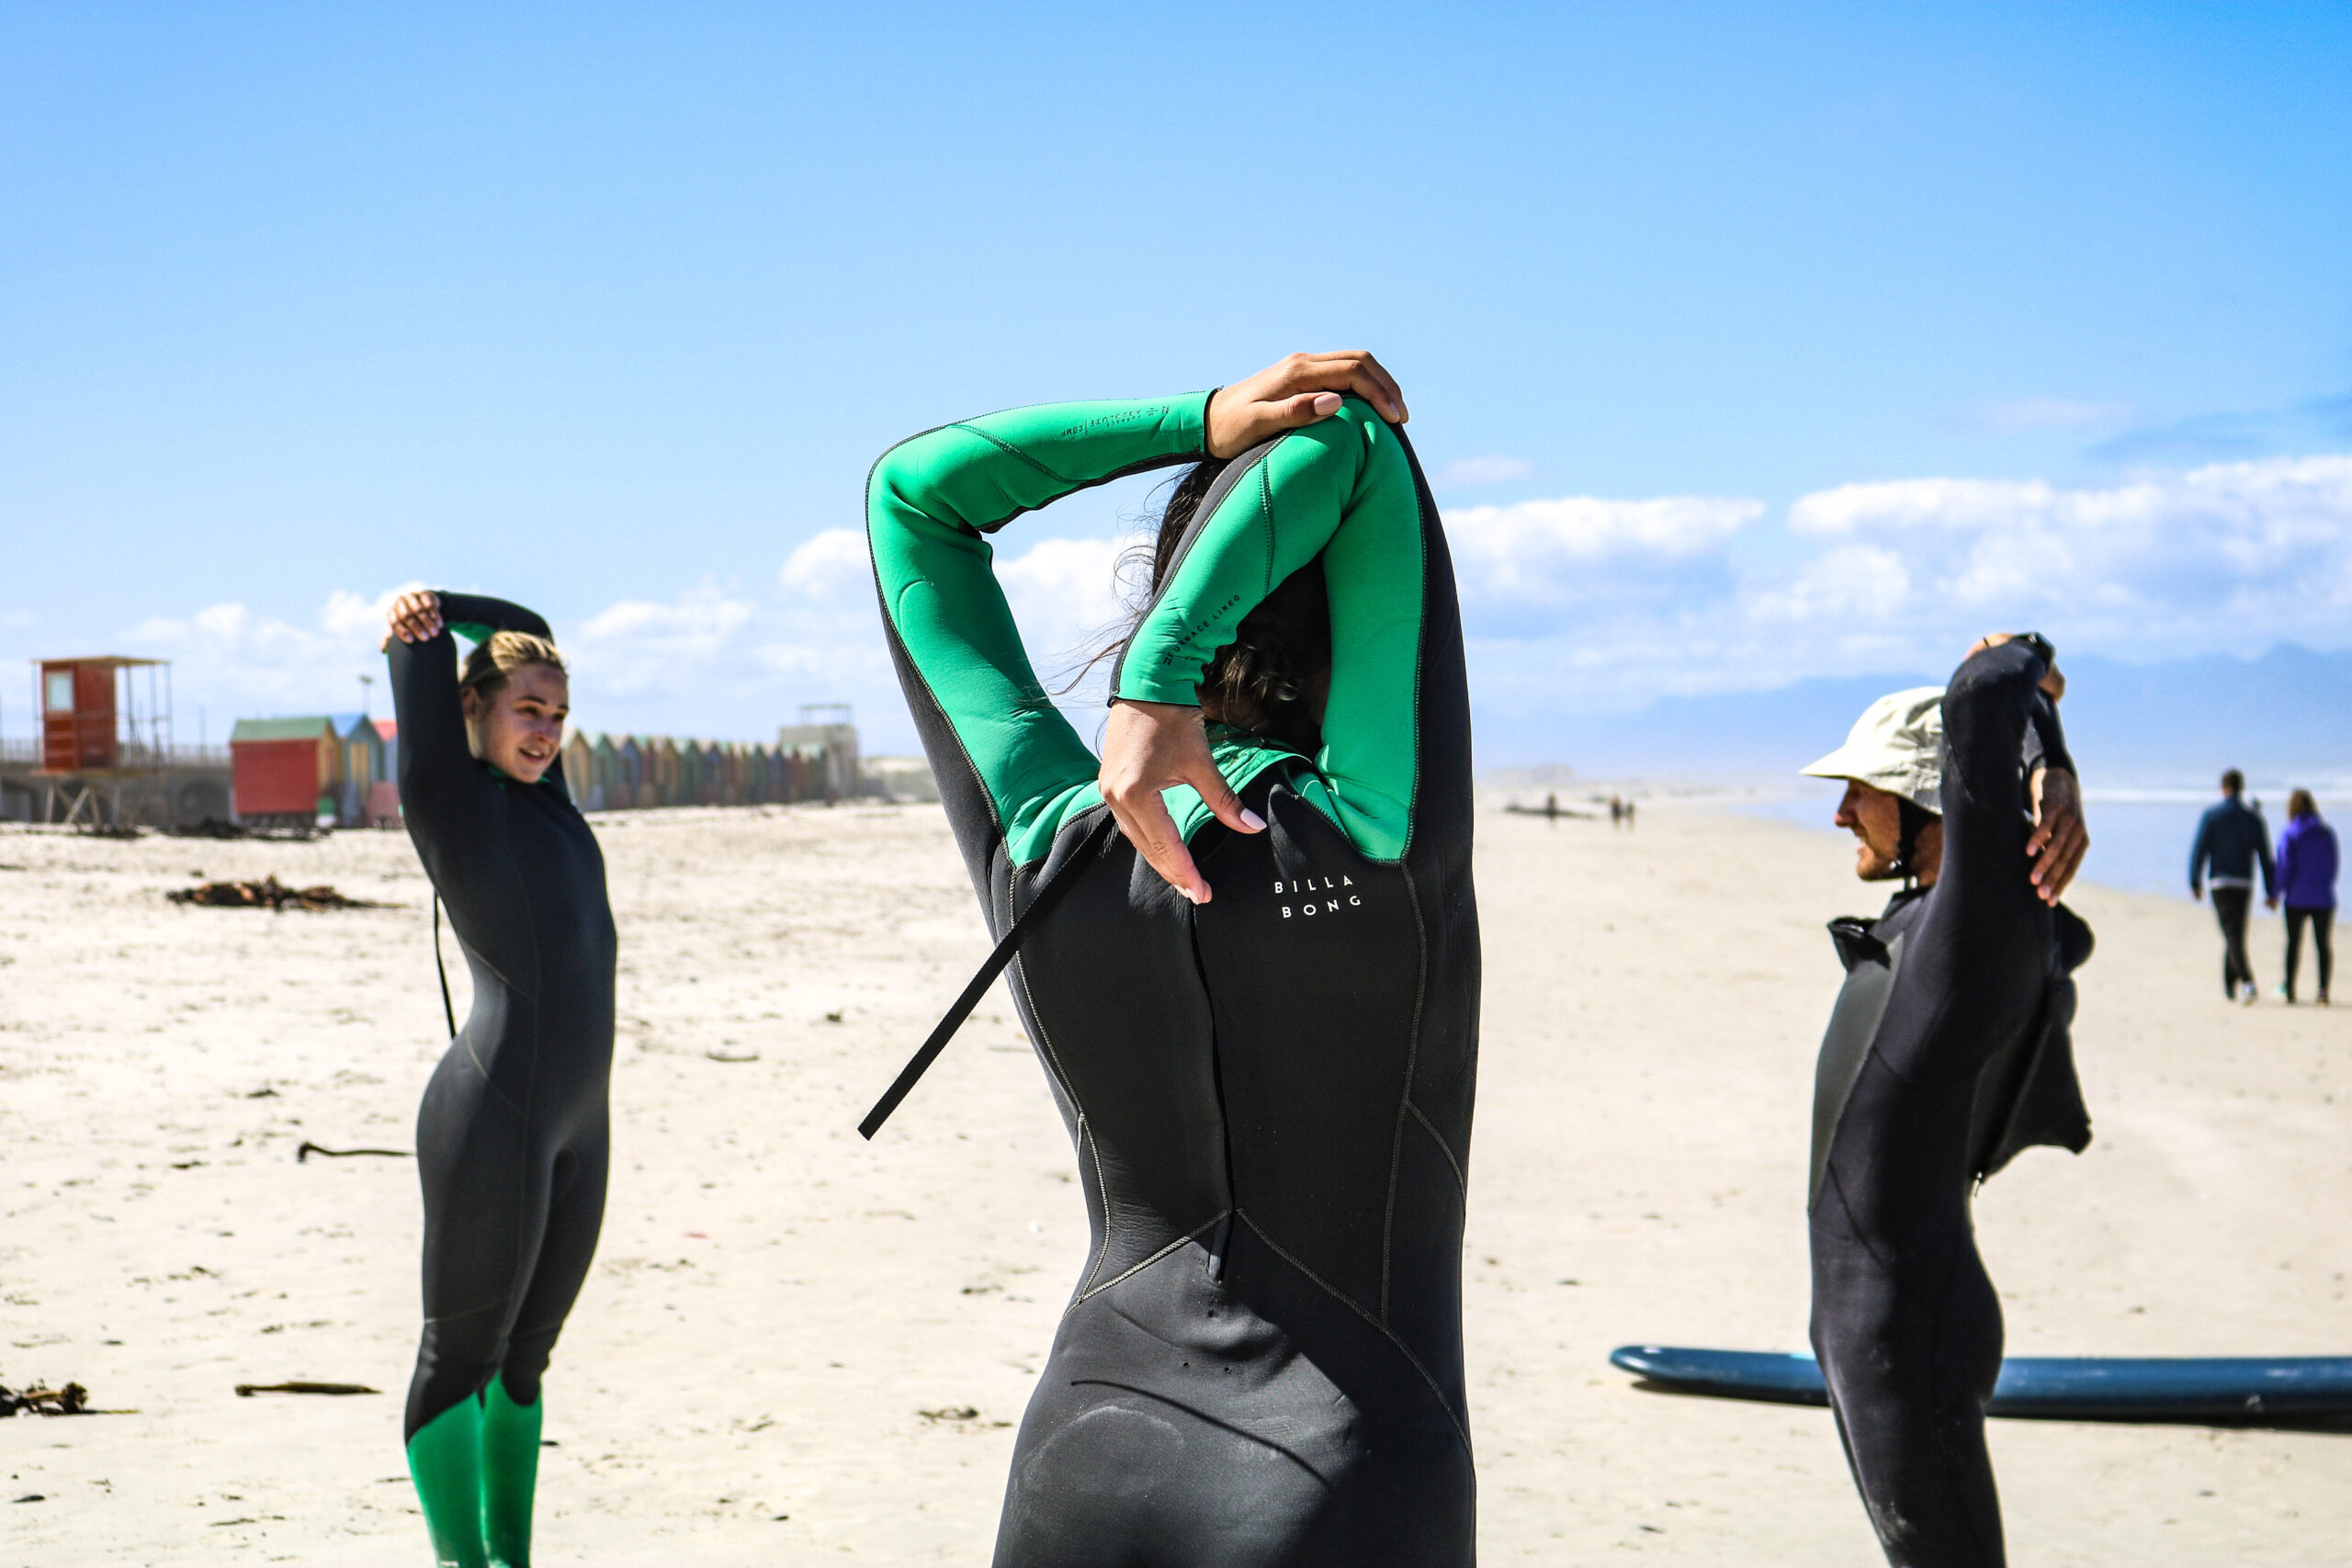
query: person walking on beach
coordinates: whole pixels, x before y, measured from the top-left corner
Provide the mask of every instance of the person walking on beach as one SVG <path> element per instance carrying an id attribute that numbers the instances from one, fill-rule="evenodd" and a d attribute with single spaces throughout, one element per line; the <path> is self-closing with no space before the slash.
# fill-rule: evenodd
<path id="1" fill-rule="evenodd" d="M 1370 355 L 1298 355 L 1213 393 L 1024 408 L 943 425 L 888 450 L 868 480 L 869 535 L 888 642 L 989 928 L 1017 950 L 1011 992 L 1074 1143 L 1091 1231 L 1090 1252 L 1016 1438 L 993 1559 L 1000 1568 L 1152 1563 L 1163 1568 L 1467 1568 L 1475 1558 L 1474 1481 L 1462 1347 L 1460 1266 L 1479 1000 L 1469 714 L 1455 587 L 1440 513 L 1404 434 L 1402 395 Z M 1159 524 L 1148 602 L 1117 650 L 1102 758 L 1092 755 L 1036 679 L 993 572 L 988 536 L 1026 513 L 1115 475 L 1187 464 Z"/>
<path id="2" fill-rule="evenodd" d="M 616 935 L 598 842 L 567 793 L 559 755 L 568 707 L 568 676 L 547 624 L 535 613 L 494 598 L 419 592 L 392 604 L 386 646 L 400 730 L 400 795 L 405 823 L 472 974 L 472 1006 L 425 1089 L 416 1132 L 424 1203 L 424 1327 L 403 1420 L 409 1464 L 437 1562 L 446 1568 L 523 1568 L 527 1565 L 543 1407 L 540 1383 L 554 1344 L 586 1276 L 601 1227 L 608 1162 L 607 1091 L 615 1024 Z M 452 630 L 478 644 L 459 670 Z"/>
<path id="3" fill-rule="evenodd" d="M 2329 1004 L 2332 972 L 2332 929 L 2338 867 L 2338 845 L 2332 829 L 2321 818 L 2311 792 L 2299 788 L 2290 793 L 2288 809 L 2290 821 L 2280 839 L 2277 852 L 2278 892 L 2284 904 L 2286 930 L 2284 998 L 2295 1002 L 2302 932 L 2307 924 L 2311 928 L 2317 968 L 2316 1002 Z"/>
<path id="4" fill-rule="evenodd" d="M 1896 692 L 1871 705 L 1839 749 L 1802 771 L 1848 783 L 1834 820 L 1856 835 L 1859 877 L 1905 883 L 1876 919 L 1840 919 L 1830 929 L 1848 974 L 1823 1043 L 1816 1076 L 1809 1209 L 1813 1287 L 1812 1337 L 1849 1467 L 1887 1560 L 1897 1568 L 1996 1568 L 2005 1559 L 1997 1495 L 1984 1433 L 1984 1410 L 2002 1363 L 2000 1303 L 1973 1242 L 1972 1188 L 2032 1144 L 2083 1149 L 2090 1140 L 2067 1037 L 2075 1006 L 2071 972 L 2089 955 L 2090 931 L 2058 903 L 2087 848 L 2075 774 L 2055 709 L 2064 686 L 2050 646 L 2039 637 L 1999 635 L 1976 643 L 1948 685 Z"/>
<path id="5" fill-rule="evenodd" d="M 2225 998 L 2252 1005 L 2257 996 L 2246 944 L 2246 929 L 2257 861 L 2267 905 L 2275 908 L 2278 903 L 2275 868 L 2266 825 L 2257 807 L 2245 803 L 2243 774 L 2233 767 L 2221 776 L 2223 799 L 2202 815 L 2190 853 L 2188 874 L 2192 897 L 2201 898 L 2210 880 L 2214 911 L 2224 938 L 2223 977 Z"/>

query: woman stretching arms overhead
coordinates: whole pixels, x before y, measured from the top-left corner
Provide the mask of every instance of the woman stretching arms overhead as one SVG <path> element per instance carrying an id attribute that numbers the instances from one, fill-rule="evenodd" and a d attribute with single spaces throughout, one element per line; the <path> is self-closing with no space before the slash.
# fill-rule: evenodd
<path id="1" fill-rule="evenodd" d="M 387 644 L 399 724 L 402 816 L 438 897 L 446 903 L 473 979 L 472 1009 L 428 1084 L 418 1120 L 418 1156 L 424 1199 L 424 1328 L 403 1424 L 410 1464 L 438 1562 L 461 1568 L 527 1565 L 541 1419 L 540 1378 L 592 1258 L 602 1221 L 607 1165 L 607 1089 L 614 1029 L 616 938 L 597 840 L 565 792 L 558 753 L 568 707 L 568 680 L 544 620 L 500 599 L 415 592 L 393 604 Z M 451 628 L 479 643 L 459 671 Z"/>
<path id="2" fill-rule="evenodd" d="M 941 426 L 890 449 L 868 479 L 869 536 L 890 646 L 978 894 L 1001 937 L 1050 880 L 1057 897 L 1022 938 L 1012 994 L 1075 1145 L 1093 1242 L 1019 1435 L 995 1552 L 1006 1568 L 1470 1563 L 1475 1492 L 1460 1350 L 1459 1259 L 1476 1037 L 1480 955 L 1472 888 L 1469 727 L 1459 622 L 1440 517 L 1402 431 L 1402 397 L 1370 355 L 1297 356 L 1210 395 L 1025 408 Z M 1040 687 L 992 572 L 987 535 L 1071 491 L 1144 468 L 1188 464 L 1160 525 L 1150 597 L 1118 657 L 1104 758 L 1091 754 Z"/>

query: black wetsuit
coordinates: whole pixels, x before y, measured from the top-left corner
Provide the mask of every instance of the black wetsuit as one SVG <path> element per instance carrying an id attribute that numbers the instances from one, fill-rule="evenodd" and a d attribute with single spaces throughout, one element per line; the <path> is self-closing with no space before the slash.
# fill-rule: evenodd
<path id="1" fill-rule="evenodd" d="M 425 1211 L 423 1280 L 424 1324 L 404 1420 L 407 1437 L 501 1374 L 506 1393 L 519 1404 L 535 1404 L 550 1351 L 590 1266 L 601 1223 L 607 1171 L 607 1089 L 614 1029 L 616 938 L 598 843 L 567 794 L 558 761 L 536 785 L 517 784 L 470 755 L 457 681 L 456 644 L 448 630 L 424 643 L 391 642 L 389 660 L 399 724 L 401 802 L 408 829 L 453 927 L 474 981 L 470 1012 L 427 1085 L 416 1135 Z M 443 593 L 444 621 L 479 640 L 500 629 L 548 635 L 536 614 L 492 598 Z"/>
<path id="2" fill-rule="evenodd" d="M 1314 1564 L 1450 1568 L 1474 1560 L 1474 1489 L 1460 1343 L 1459 1260 L 1476 1038 L 1479 962 L 1472 886 L 1469 728 L 1458 615 L 1440 517 L 1403 437 L 1360 403 L 1236 459 L 1204 500 L 1180 557 L 1120 662 L 1118 695 L 1196 704 L 1199 674 L 1244 615 L 1291 572 L 1319 561 L 1329 595 L 1335 668 L 1317 756 L 1213 727 L 1219 768 L 1269 829 L 1239 836 L 1213 822 L 1190 790 L 1169 794 L 1214 899 L 1193 908 L 1114 834 L 1098 838 L 1097 762 L 1037 684 L 989 570 L 986 536 L 1024 511 L 1124 472 L 1201 458 L 1204 398 L 1017 410 L 931 431 L 886 453 L 869 484 L 870 535 L 893 653 L 977 890 L 1000 934 L 1072 852 L 1092 852 L 1021 949 L 1012 995 L 1075 1143 L 1093 1243 L 1019 1434 L 995 1554 L 1003 1568 L 1252 1568 Z"/>
<path id="3" fill-rule="evenodd" d="M 1953 677 L 1943 702 L 1942 848 L 1939 877 L 1928 889 L 1898 894 L 1877 921 L 1843 920 L 1831 928 L 1849 973 L 1822 1049 L 1816 1089 L 1810 1227 L 1813 1277 L 1812 1332 L 1849 1464 L 1888 1560 L 1901 1568 L 1987 1568 L 2004 1562 L 1999 1508 L 1982 1424 L 2003 1356 L 2001 1309 L 1973 1242 L 1971 1185 L 2033 1143 L 2080 1149 L 2089 1142 L 2068 1043 L 2075 993 L 2069 972 L 2089 954 L 2088 928 L 2041 903 L 2029 881 L 2027 773 L 2036 764 L 2073 772 L 2053 705 L 2035 689 L 2047 666 L 2031 644 L 2018 639 L 1973 656 Z"/>

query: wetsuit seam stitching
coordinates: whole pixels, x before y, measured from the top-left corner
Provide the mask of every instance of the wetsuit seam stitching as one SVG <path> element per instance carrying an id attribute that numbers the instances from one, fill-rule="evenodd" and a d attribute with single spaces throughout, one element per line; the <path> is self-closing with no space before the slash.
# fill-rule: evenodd
<path id="1" fill-rule="evenodd" d="M 1100 1285 L 1083 1289 L 1073 1306 L 1106 1291 L 1176 1252 L 1227 1219 L 1234 1212 L 1227 1208 L 1185 1235 L 1175 1238 L 1152 1254 Z"/>
<path id="2" fill-rule="evenodd" d="M 1442 532 L 1442 513 L 1435 513 L 1434 500 L 1408 438 L 1399 430 L 1395 433 L 1414 479 L 1417 519 L 1416 542 L 1419 556 L 1418 619 L 1415 662 L 1411 694 L 1413 752 L 1412 783 L 1407 804 L 1404 840 L 1397 856 L 1399 865 L 1411 852 L 1418 832 L 1419 802 L 1424 784 L 1422 705 L 1429 664 L 1428 647 L 1430 628 L 1430 551 L 1427 535 L 1431 525 Z M 1459 619 L 1458 591 L 1454 591 L 1457 624 Z"/>
<path id="3" fill-rule="evenodd" d="M 1011 966 L 1024 997 L 1030 1003 L 1032 1018 L 1037 1024 L 1039 1038 L 1037 1043 L 1043 1049 L 1056 1078 L 1069 1098 L 1081 1121 L 1091 1122 L 1074 1086 L 1061 1062 L 1058 1054 L 1053 1046 L 1025 976 L 1025 964 L 1017 956 Z"/>
<path id="4" fill-rule="evenodd" d="M 1081 1284 L 1080 1300 L 1083 1300 L 1107 1258 L 1113 1241 L 1113 1224 L 1107 1177 L 1102 1159 L 1099 1137 L 1091 1122 L 1081 1111 L 1080 1126 L 1082 1145 L 1089 1150 L 1096 1171 L 1098 1194 L 1103 1215 L 1103 1238 L 1085 1281 Z"/>
<path id="5" fill-rule="evenodd" d="M 1384 1326 L 1387 1324 L 1391 1276 L 1395 1209 L 1406 1113 L 1410 1107 L 1425 997 L 1428 964 L 1427 931 L 1411 872 L 1400 861 L 1399 868 L 1416 924 L 1418 959 L 1415 1002 L 1400 1091 L 1400 1100 L 1392 1133 L 1392 1152 L 1384 1213 L 1381 1277 L 1380 1320 Z"/>
<path id="6" fill-rule="evenodd" d="M 1017 955 L 1011 966 L 1037 1032 L 1037 1044 L 1043 1052 L 1051 1071 L 1077 1113 L 1081 1142 L 1093 1137 L 1093 1123 L 1051 1040 L 1045 1020 L 1027 981 L 1025 960 Z M 1109 1195 L 1100 1158 L 1099 1139 L 1093 1145 L 1098 1180 L 1103 1208 L 1104 1233 L 1102 1249 L 1089 1275 L 1090 1280 L 1113 1244 Z M 1007 875 L 1007 904 L 1008 918 L 1013 888 L 1011 874 Z"/>
<path id="7" fill-rule="evenodd" d="M 1218 1417 L 1161 1392 L 1106 1378 L 1072 1378 L 1070 1387 L 1103 1387 L 1131 1393 L 1185 1414 L 1277 1454 L 1291 1462 L 1323 1487 L 1327 1495 L 1337 1489 L 1331 1480 L 1296 1453 L 1260 1433 Z"/>
<path id="8" fill-rule="evenodd" d="M 1835 1189 L 1838 1207 L 1849 1234 L 1883 1273 L 1891 1279 L 1898 1278 L 1898 1269 L 1881 1254 L 1854 1212 L 1837 1170 L 1833 1154 L 1832 1161 L 1825 1168 L 1824 1196 Z"/>
<path id="9" fill-rule="evenodd" d="M 424 1315 L 422 1320 L 426 1325 L 446 1323 L 490 1312 L 504 1310 L 509 1303 L 502 1298 L 486 1302 L 481 1304 L 452 1312 Z"/>
<path id="10" fill-rule="evenodd" d="M 1008 865 L 1012 865 L 1011 840 L 1007 826 L 987 776 L 981 772 L 955 721 L 899 631 L 895 608 L 883 592 L 878 568 L 875 570 L 877 598 L 890 643 L 904 656 L 904 663 L 921 684 L 922 694 L 940 717 L 987 807 L 991 825 L 1006 850 Z M 869 537 L 869 561 L 872 548 Z"/>
<path id="11" fill-rule="evenodd" d="M 488 1066 L 482 1059 L 469 1031 L 474 1004 L 469 998 L 469 1014 L 467 1025 L 461 1026 L 455 1039 L 464 1045 L 469 1061 L 481 1080 L 497 1100 L 521 1120 L 527 1133 L 529 1122 L 529 1113 L 501 1088 Z M 474 956 L 472 950 L 455 928 L 455 915 L 452 911 L 452 932 L 459 942 L 462 953 L 469 958 Z M 485 965 L 511 993 L 517 990 L 494 965 Z"/>
<path id="12" fill-rule="evenodd" d="M 1292 1255 L 1237 1206 L 1232 1213 L 1277 1255 L 1321 1290 L 1362 1317 L 1392 1344 L 1423 1379 L 1438 1400 L 1468 1451 L 1470 1439 L 1464 1426 L 1431 1373 L 1385 1321 L 1374 1317 L 1363 1306 L 1329 1284 L 1301 1260 Z"/>
<path id="13" fill-rule="evenodd" d="M 955 422 L 922 434 L 935 434 L 940 430 L 957 430 L 980 438 L 1067 489 L 1052 499 L 1057 502 L 1082 491 L 1100 487 L 1133 475 L 1194 460 L 1205 456 L 1204 446 L 1198 451 L 1151 457 L 1123 465 L 1093 479 L 1074 479 L 1049 468 L 1030 455 L 966 422 Z M 1019 516 L 1043 508 L 1023 505 L 989 523 L 967 525 L 976 533 L 985 536 L 997 532 Z"/>
<path id="14" fill-rule="evenodd" d="M 1408 1098 L 1407 1108 L 1437 1145 L 1453 1170 L 1466 1203 L 1466 1173 L 1443 1135 L 1422 1110 Z"/>
<path id="15" fill-rule="evenodd" d="M 1029 454 L 967 422 L 954 422 L 944 428 L 957 430 L 983 440 L 1016 460 L 1059 484 L 1076 484 L 1081 482 L 1054 470 Z"/>
<path id="16" fill-rule="evenodd" d="M 1261 595 L 1270 595 L 1274 586 L 1273 571 L 1275 558 L 1274 518 L 1270 468 L 1261 462 L 1258 467 L 1258 477 L 1261 500 L 1261 532 L 1263 552 L 1263 563 L 1261 569 Z"/>
<path id="17" fill-rule="evenodd" d="M 1227 1214 L 1238 1210 L 1238 1183 L 1234 1168 L 1232 1120 L 1227 1102 L 1223 1069 L 1222 1032 L 1218 1027 L 1216 1010 L 1213 1003 L 1208 1010 L 1211 1086 L 1216 1108 L 1220 1157 L 1220 1172 L 1228 1203 Z M 1187 921 L 1187 947 L 1204 996 L 1213 998 L 1215 993 L 1202 952 L 1198 916 L 1195 910 Z M 1222 1284 L 1225 1253 L 1222 1249 L 1212 1256 L 1210 1279 Z M 1266 799 L 1271 802 L 1271 786 Z"/>

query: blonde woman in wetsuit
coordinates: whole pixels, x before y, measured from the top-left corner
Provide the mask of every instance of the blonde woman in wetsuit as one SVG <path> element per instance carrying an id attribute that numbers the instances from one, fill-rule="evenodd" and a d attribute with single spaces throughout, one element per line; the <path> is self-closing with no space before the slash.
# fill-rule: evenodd
<path id="1" fill-rule="evenodd" d="M 939 426 L 886 452 L 868 479 L 869 536 L 889 644 L 978 895 L 1001 937 L 1054 878 L 1057 898 L 1022 937 L 1013 998 L 1072 1139 L 1092 1225 L 1092 1245 L 1018 1438 L 994 1557 L 1005 1568 L 1469 1564 L 1474 1555 L 1474 1484 L 1460 1339 L 1459 1263 L 1476 1041 L 1480 956 L 1471 877 L 1470 734 L 1459 621 L 1444 531 L 1402 428 L 1402 396 L 1369 355 L 1295 356 L 1216 392 L 1020 409 Z M 1104 755 L 1098 759 L 1046 698 L 990 569 L 989 536 L 1058 498 L 1125 473 L 1186 466 L 1159 529 L 1151 597 L 1118 657 Z"/>
<path id="2" fill-rule="evenodd" d="M 473 979 L 471 1010 L 429 1082 L 418 1117 L 418 1159 L 424 1197 L 424 1327 L 403 1423 L 409 1461 L 438 1563 L 461 1568 L 526 1565 L 542 1415 L 541 1375 L 592 1259 L 603 1213 L 607 1166 L 607 1087 L 613 1039 L 616 940 L 598 843 L 566 792 L 560 760 L 569 680 L 546 623 L 535 613 L 493 598 L 426 592 L 404 595 L 391 607 L 387 649 L 399 725 L 401 802 L 407 829 L 452 924 Z M 452 630 L 477 643 L 460 670 Z"/>

